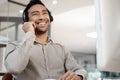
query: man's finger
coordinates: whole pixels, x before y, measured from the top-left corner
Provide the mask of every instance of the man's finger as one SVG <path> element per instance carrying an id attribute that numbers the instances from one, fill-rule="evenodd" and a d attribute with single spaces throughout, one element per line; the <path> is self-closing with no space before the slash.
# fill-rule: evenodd
<path id="1" fill-rule="evenodd" d="M 73 72 L 69 72 L 71 73 L 67 76 L 66 80 L 71 80 L 75 75 L 75 73 Z"/>

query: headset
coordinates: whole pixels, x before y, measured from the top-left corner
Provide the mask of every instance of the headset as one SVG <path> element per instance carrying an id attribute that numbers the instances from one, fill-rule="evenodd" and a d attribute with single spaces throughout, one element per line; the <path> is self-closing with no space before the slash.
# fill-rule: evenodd
<path id="1" fill-rule="evenodd" d="M 28 11 L 30 8 L 31 7 L 36 4 L 39 4 L 45 6 L 43 7 L 47 7 L 39 0 L 31 0 L 26 7 L 23 12 L 23 13 L 22 17 L 24 22 L 28 22 L 29 20 L 28 15 Z M 50 19 L 50 22 L 54 21 L 53 20 L 53 16 L 52 16 L 50 11 L 46 8 Z"/>

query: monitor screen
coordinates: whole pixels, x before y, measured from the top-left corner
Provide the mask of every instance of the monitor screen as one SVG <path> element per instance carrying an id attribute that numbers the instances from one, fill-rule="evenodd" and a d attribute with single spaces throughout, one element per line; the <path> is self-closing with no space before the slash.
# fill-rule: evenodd
<path id="1" fill-rule="evenodd" d="M 120 0 L 95 0 L 96 14 L 96 22 L 97 36 L 98 34 L 97 41 L 97 68 L 102 71 L 119 72 L 120 72 Z"/>

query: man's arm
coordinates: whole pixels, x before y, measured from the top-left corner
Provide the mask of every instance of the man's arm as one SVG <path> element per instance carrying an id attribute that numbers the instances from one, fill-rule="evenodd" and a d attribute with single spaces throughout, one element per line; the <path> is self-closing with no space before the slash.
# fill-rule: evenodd
<path id="1" fill-rule="evenodd" d="M 27 32 L 25 35 L 23 40 L 21 40 L 23 41 L 17 44 L 15 43 L 8 43 L 6 50 L 5 65 L 7 69 L 10 73 L 14 73 L 17 74 L 23 71 L 28 63 L 30 55 L 29 52 L 32 45 L 35 39 L 33 33 L 31 32 Z"/>
<path id="2" fill-rule="evenodd" d="M 78 65 L 76 61 L 68 50 L 65 50 L 65 58 L 66 56 L 65 63 L 65 67 L 67 72 L 62 76 L 61 75 L 60 80 L 86 80 L 87 76 L 87 73 L 85 69 L 84 69 L 79 65 Z"/>
<path id="3" fill-rule="evenodd" d="M 16 74 L 21 73 L 26 67 L 29 61 L 30 54 L 29 52 L 32 46 L 34 41 L 35 41 L 34 26 L 33 27 L 34 23 L 32 22 L 25 22 L 23 25 L 23 29 L 25 33 L 25 35 L 22 40 L 21 42 L 16 44 L 17 43 L 9 43 L 7 46 L 6 51 L 5 64 L 8 71 L 8 72 Z"/>

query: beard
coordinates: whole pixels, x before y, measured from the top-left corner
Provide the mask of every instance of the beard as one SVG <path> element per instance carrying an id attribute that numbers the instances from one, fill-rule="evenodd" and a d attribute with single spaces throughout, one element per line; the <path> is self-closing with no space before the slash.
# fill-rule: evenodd
<path id="1" fill-rule="evenodd" d="M 37 35 L 40 35 L 46 33 L 47 31 L 46 29 L 45 31 L 38 29 L 36 26 L 35 31 L 36 36 Z"/>

